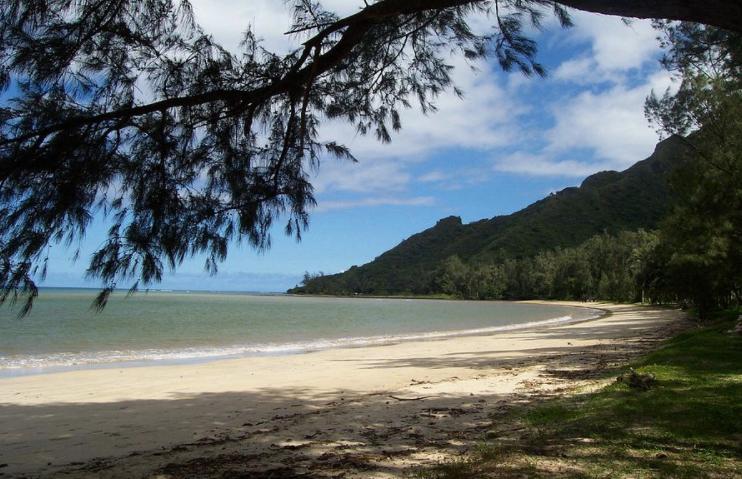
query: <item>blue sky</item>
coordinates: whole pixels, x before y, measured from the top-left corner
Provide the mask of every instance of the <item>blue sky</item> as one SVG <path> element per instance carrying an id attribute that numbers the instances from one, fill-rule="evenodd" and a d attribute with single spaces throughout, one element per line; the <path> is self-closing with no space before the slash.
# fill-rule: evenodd
<path id="1" fill-rule="evenodd" d="M 279 226 L 272 236 L 272 248 L 262 254 L 235 244 L 217 276 L 211 277 L 203 271 L 203 258 L 188 259 L 174 274 L 170 272 L 159 287 L 170 289 L 281 291 L 296 284 L 304 271 L 333 273 L 370 261 L 405 238 L 435 224 L 442 217 L 457 215 L 467 222 L 514 212 L 556 190 L 579 184 L 588 174 L 607 169 L 621 170 L 650 155 L 658 137 L 643 118 L 643 101 L 652 89 L 663 91 L 673 83 L 657 62 L 660 51 L 649 21 L 633 21 L 628 27 L 618 18 L 574 12 L 575 27 L 566 31 L 549 21 L 545 31 L 535 35 L 540 47 L 539 60 L 550 70 L 547 80 L 502 72 L 493 64 L 479 63 L 475 72 L 460 59 L 454 59 L 456 84 L 466 92 L 462 101 L 450 92 L 438 98 L 439 112 L 428 117 L 414 109 L 403 113 L 403 129 L 388 146 L 379 144 L 371 137 L 358 137 L 350 125 L 326 122 L 320 135 L 350 146 L 360 163 L 354 164 L 326 160 L 314 180 L 318 205 L 301 243 L 284 236 Z M 290 22 L 289 12 L 281 0 L 192 0 L 199 23 L 227 47 L 237 50 L 240 36 L 248 23 L 271 51 L 285 51 L 297 42 L 284 36 Z M 72 251 L 56 245 L 50 252 L 49 274 L 44 286 L 98 286 L 83 279 L 88 257 L 104 239 L 104 222 L 96 221 L 81 247 L 80 260 L 72 262 Z M 330 0 L 322 4 L 343 14 L 352 13 L 357 6 L 349 0 Z M 475 18 L 472 23 L 483 30 L 493 19 Z"/>

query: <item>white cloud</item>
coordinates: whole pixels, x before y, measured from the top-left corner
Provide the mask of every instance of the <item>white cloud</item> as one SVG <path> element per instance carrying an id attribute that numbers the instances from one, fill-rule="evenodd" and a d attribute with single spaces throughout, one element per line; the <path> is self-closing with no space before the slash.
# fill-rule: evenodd
<path id="1" fill-rule="evenodd" d="M 590 43 L 590 53 L 564 61 L 555 71 L 553 76 L 557 79 L 576 82 L 580 84 L 607 81 L 620 82 L 629 71 L 642 68 L 649 62 L 655 61 L 660 48 L 656 39 L 657 35 L 649 20 L 635 20 L 626 25 L 620 18 L 574 11 L 572 15 L 576 26 L 568 32 L 568 40 L 573 43 L 582 43 L 586 41 Z"/>
<path id="2" fill-rule="evenodd" d="M 581 85 L 595 84 L 605 82 L 623 82 L 626 71 L 622 70 L 607 70 L 599 68 L 594 57 L 589 57 L 585 56 L 571 59 L 563 62 L 559 66 L 554 72 L 552 76 L 554 79 Z"/>
<path id="3" fill-rule="evenodd" d="M 557 79 L 570 81 L 585 78 L 586 75 L 590 74 L 593 67 L 593 59 L 584 57 L 580 58 L 576 58 L 568 60 L 560 64 L 558 68 L 554 71 L 553 77 Z"/>
<path id="4" fill-rule="evenodd" d="M 576 26 L 570 31 L 574 39 L 591 42 L 592 56 L 598 68 L 605 71 L 628 70 L 635 68 L 639 68 L 648 61 L 652 61 L 660 51 L 660 47 L 657 41 L 657 34 L 649 20 L 633 20 L 627 25 L 620 18 L 583 12 L 573 12 L 572 17 Z"/>
<path id="5" fill-rule="evenodd" d="M 464 91 L 464 100 L 460 99 L 451 91 L 444 92 L 436 101 L 438 112 L 425 116 L 417 107 L 401 111 L 402 131 L 394 134 L 391 144 L 380 144 L 373 135 L 359 136 L 352 125 L 339 121 L 327 121 L 322 125 L 321 136 L 349 146 L 360 162 L 355 164 L 325 160 L 314 182 L 316 192 L 343 191 L 362 193 L 377 192 L 400 192 L 408 187 L 411 177 L 409 165 L 423 161 L 429 153 L 447 148 L 490 149 L 512 143 L 519 135 L 515 119 L 525 111 L 498 83 L 498 79 L 486 63 L 478 65 L 480 71 L 474 71 L 459 56 L 450 60 L 457 67 L 453 74 L 455 84 Z M 237 51 L 239 42 L 249 24 L 267 48 L 276 51 L 285 51 L 298 45 L 298 39 L 285 36 L 291 21 L 289 9 L 285 3 L 271 0 L 254 0 L 250 2 L 238 2 L 231 0 L 193 0 L 197 21 L 219 41 L 232 50 Z M 325 7 L 342 15 L 351 14 L 364 4 L 359 0 L 327 0 L 322 2 Z M 476 28 L 481 28 L 490 20 L 477 18 Z"/>
<path id="6" fill-rule="evenodd" d="M 196 21 L 221 44 L 231 52 L 238 52 L 240 43 L 248 26 L 263 42 L 263 46 L 270 51 L 277 53 L 286 52 L 299 46 L 301 42 L 301 37 L 285 35 L 292 23 L 290 4 L 279 0 L 192 0 Z M 364 3 L 360 1 L 336 0 L 326 0 L 321 3 L 328 10 L 333 11 L 342 16 L 349 15 Z"/>
<path id="7" fill-rule="evenodd" d="M 643 114 L 644 101 L 652 89 L 663 91 L 671 84 L 670 75 L 660 69 L 657 59 L 660 49 L 650 21 L 633 21 L 627 26 L 619 18 L 573 11 L 575 26 L 561 42 L 560 48 L 577 48 L 576 54 L 561 63 L 552 75 L 551 87 L 563 82 L 584 87 L 580 93 L 560 95 L 548 106 L 554 123 L 536 137 L 546 144 L 543 148 L 533 149 L 524 148 L 512 155 L 495 159 L 494 170 L 533 175 L 548 175 L 574 177 L 585 176 L 607 168 L 621 170 L 650 155 L 658 139 Z"/>
<path id="8" fill-rule="evenodd" d="M 433 170 L 418 177 L 417 181 L 421 183 L 429 183 L 436 184 L 440 189 L 447 190 L 458 190 L 470 186 L 483 183 L 490 179 L 491 175 L 491 169 L 479 167 L 458 167 L 445 171 L 439 169 Z"/>
<path id="9" fill-rule="evenodd" d="M 315 211 L 320 212 L 343 209 L 348 209 L 362 207 L 385 206 L 432 206 L 435 202 L 434 198 L 429 196 L 419 196 L 415 197 L 377 197 L 348 200 L 332 200 L 324 201 L 320 200 Z"/>
<path id="10" fill-rule="evenodd" d="M 577 34 L 584 33 L 593 43 L 592 49 L 597 65 L 603 70 L 624 70 L 641 67 L 644 63 L 653 59 L 660 49 L 656 39 L 657 35 L 649 20 L 635 20 L 628 25 L 618 18 L 594 14 L 580 13 L 575 16 Z"/>
<path id="11" fill-rule="evenodd" d="M 359 136 L 352 125 L 339 121 L 326 122 L 322 127 L 321 137 L 326 140 L 333 140 L 348 146 L 359 161 L 355 164 L 324 160 L 314 183 L 318 192 L 332 191 L 377 192 L 399 192 L 408 188 L 412 178 L 409 167 L 425 162 L 430 154 L 452 148 L 486 151 L 511 144 L 520 136 L 517 120 L 526 110 L 500 86 L 496 74 L 490 71 L 486 65 L 480 65 L 481 70 L 474 71 L 460 59 L 455 62 L 454 82 L 464 91 L 464 99 L 459 98 L 453 91 L 445 91 L 437 100 L 438 112 L 426 116 L 416 107 L 401 112 L 402 130 L 393 134 L 391 144 L 381 144 L 373 135 Z M 464 178 L 458 178 L 451 188 L 464 183 Z M 468 176 L 481 177 L 475 174 Z"/>
<path id="12" fill-rule="evenodd" d="M 231 0 L 192 0 L 195 18 L 205 31 L 210 34 L 227 49 L 233 52 L 238 52 L 240 43 L 247 29 L 251 28 L 258 38 L 262 38 L 267 49 L 278 52 L 286 51 L 297 43 L 284 34 L 289 28 L 291 24 L 291 15 L 289 10 L 283 2 L 271 0 L 252 0 L 248 2 Z"/>
<path id="13" fill-rule="evenodd" d="M 449 178 L 449 175 L 439 170 L 434 170 L 419 177 L 418 181 L 425 183 L 433 183 L 443 181 Z"/>
<path id="14" fill-rule="evenodd" d="M 479 69 L 474 71 L 460 58 L 455 58 L 450 61 L 456 68 L 453 74 L 454 84 L 464 91 L 464 99 L 459 98 L 453 91 L 449 90 L 440 95 L 436 101 L 438 111 L 427 116 L 415 107 L 401 111 L 402 131 L 392 134 L 391 144 L 380 144 L 372 134 L 365 136 L 357 135 L 353 126 L 341 121 L 326 122 L 322 129 L 321 136 L 346 144 L 361 161 L 371 158 L 386 157 L 408 158 L 421 157 L 444 148 L 457 147 L 473 149 L 487 149 L 510 144 L 519 136 L 515 120 L 527 110 L 500 86 L 498 76 L 485 64 L 478 64 Z"/>
<path id="15" fill-rule="evenodd" d="M 536 118 L 526 105 L 535 100 L 521 94 L 528 89 L 518 75 L 501 76 L 485 64 L 478 65 L 480 71 L 474 73 L 461 58 L 453 58 L 455 83 L 466 93 L 463 101 L 448 90 L 437 99 L 438 112 L 427 117 L 416 108 L 402 111 L 402 131 L 394 134 L 390 144 L 380 144 L 374 137 L 357 135 L 352 125 L 338 121 L 324 122 L 320 137 L 346 144 L 360 161 L 356 164 L 326 160 L 313 182 L 318 194 L 341 191 L 363 195 L 376 194 L 380 199 L 363 198 L 343 203 L 344 207 L 373 205 L 373 201 L 402 201 L 396 196 L 409 190 L 414 182 L 410 167 L 425 161 L 429 154 L 451 148 L 459 148 L 494 153 L 500 148 L 523 144 L 522 151 L 496 160 L 494 170 L 536 175 L 582 176 L 607 167 L 622 169 L 650 153 L 657 138 L 643 117 L 643 102 L 652 87 L 661 90 L 669 83 L 667 74 L 656 74 L 639 85 L 627 85 L 628 74 L 643 70 L 657 55 L 659 48 L 649 21 L 635 21 L 629 27 L 616 17 L 573 12 L 576 27 L 565 32 L 549 23 L 552 36 L 564 48 L 582 47 L 580 52 L 563 62 L 554 72 L 552 86 L 564 81 L 580 85 L 608 81 L 612 85 L 608 89 L 588 91 L 555 100 L 551 109 L 553 125 L 536 133 L 545 147 L 534 151 L 531 127 L 524 126 L 523 120 Z M 291 20 L 287 3 L 270 0 L 239 2 L 235 0 L 194 0 L 197 19 L 218 39 L 234 50 L 249 23 L 268 49 L 283 51 L 298 45 L 299 39 L 286 36 Z M 418 176 L 415 181 L 454 188 L 487 178 L 490 171 L 455 172 L 436 170 Z M 322 4 L 342 15 L 351 14 L 364 4 L 361 0 L 326 0 Z M 571 153 L 574 149 L 594 153 L 595 161 L 577 161 Z M 327 202 L 320 210 L 338 209 L 341 202 Z M 477 28 L 481 28 L 491 20 L 476 18 Z"/>
<path id="16" fill-rule="evenodd" d="M 549 154 L 556 154 L 584 148 L 594 151 L 598 159 L 607 161 L 616 168 L 624 168 L 648 156 L 658 139 L 656 134 L 650 127 L 643 113 L 643 106 L 646 97 L 653 88 L 663 89 L 671 84 L 669 73 L 659 71 L 645 82 L 633 88 L 618 85 L 598 93 L 587 91 L 565 100 L 554 106 L 555 126 L 548 131 L 545 136 L 549 144 L 545 151 Z"/>
<path id="17" fill-rule="evenodd" d="M 323 164 L 320 172 L 313 181 L 316 192 L 321 193 L 329 191 L 342 191 L 362 193 L 375 192 L 394 192 L 404 190 L 410 182 L 411 175 L 405 169 L 405 165 L 398 161 L 381 159 L 376 159 L 359 163 L 355 163 L 326 160 Z"/>
<path id="18" fill-rule="evenodd" d="M 649 156 L 658 140 L 657 135 L 644 116 L 643 107 L 646 96 L 653 90 L 662 91 L 673 85 L 669 72 L 658 71 L 637 86 L 630 87 L 620 84 L 598 91 L 584 91 L 572 97 L 561 97 L 552 104 L 551 108 L 554 124 L 537 138 L 545 142 L 545 146 L 535 151 L 524 149 L 503 157 L 496 157 L 493 163 L 494 170 L 536 176 L 582 177 L 605 169 L 622 170 Z M 576 152 L 588 157 L 590 161 L 574 160 Z"/>
<path id="19" fill-rule="evenodd" d="M 610 169 L 610 166 L 604 163 L 596 163 L 582 162 L 574 160 L 552 160 L 543 154 L 539 155 L 518 152 L 496 160 L 493 168 L 495 171 L 522 174 L 533 176 L 584 177 L 601 170 Z"/>

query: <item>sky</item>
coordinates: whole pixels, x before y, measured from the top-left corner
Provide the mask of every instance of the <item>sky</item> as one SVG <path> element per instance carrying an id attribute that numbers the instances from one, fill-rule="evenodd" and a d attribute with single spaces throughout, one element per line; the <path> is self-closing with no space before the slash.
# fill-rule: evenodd
<path id="1" fill-rule="evenodd" d="M 169 272 L 157 288 L 176 289 L 259 291 L 283 291 L 297 284 L 304 272 L 336 273 L 368 262 L 411 235 L 433 226 L 441 218 L 454 215 L 466 222 L 512 213 L 555 191 L 580 184 L 585 177 L 602 170 L 622 170 L 650 155 L 659 138 L 643 116 L 643 102 L 652 90 L 662 92 L 673 85 L 670 76 L 659 64 L 660 49 L 649 21 L 624 22 L 619 18 L 573 11 L 574 27 L 566 30 L 549 20 L 543 32 L 533 32 L 539 46 L 538 60 L 548 68 L 548 78 L 527 78 L 518 73 L 503 73 L 494 62 L 481 62 L 473 69 L 459 58 L 453 58 L 455 84 L 465 92 L 462 100 L 450 91 L 438 97 L 438 113 L 425 115 L 415 108 L 403 112 L 402 129 L 389 144 L 382 145 L 372 137 L 358 136 L 352 126 L 337 122 L 325 123 L 319 135 L 349 146 L 359 162 L 355 164 L 331 159 L 323 161 L 313 181 L 318 204 L 300 243 L 284 235 L 278 226 L 272 234 L 272 248 L 259 254 L 245 245 L 234 245 L 215 277 L 204 272 L 202 257 L 189 259 L 174 272 Z M 248 25 L 271 51 L 286 52 L 298 41 L 283 34 L 290 28 L 290 10 L 281 0 L 192 0 L 197 21 L 227 48 L 238 52 L 240 39 Z M 88 257 L 105 238 L 105 222 L 96 219 L 81 246 L 80 259 L 73 261 L 73 251 L 57 245 L 50 251 L 49 270 L 44 286 L 100 286 L 83 279 Z M 363 3 L 350 0 L 326 0 L 322 5 L 343 15 L 351 14 Z M 475 28 L 485 29 L 494 19 L 474 18 Z"/>

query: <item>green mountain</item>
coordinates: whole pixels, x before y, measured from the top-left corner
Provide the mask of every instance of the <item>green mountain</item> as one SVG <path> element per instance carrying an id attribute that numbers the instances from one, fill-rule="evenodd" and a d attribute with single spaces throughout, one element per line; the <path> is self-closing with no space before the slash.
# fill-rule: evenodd
<path id="1" fill-rule="evenodd" d="M 523 258 L 532 256 L 543 250 L 576 246 L 597 234 L 656 228 L 672 203 L 668 183 L 669 173 L 680 160 L 684 146 L 683 138 L 672 137 L 659 143 L 651 156 L 622 172 L 608 171 L 600 172 L 589 177 L 578 187 L 570 187 L 549 196 L 515 213 L 464 224 L 459 217 L 453 216 L 439 220 L 436 225 L 403 241 L 371 262 L 359 267 L 355 266 L 343 273 L 312 278 L 299 287 L 289 290 L 290 293 L 329 294 L 428 294 L 431 276 L 443 260 L 456 255 L 466 263 L 501 262 L 509 258 Z"/>

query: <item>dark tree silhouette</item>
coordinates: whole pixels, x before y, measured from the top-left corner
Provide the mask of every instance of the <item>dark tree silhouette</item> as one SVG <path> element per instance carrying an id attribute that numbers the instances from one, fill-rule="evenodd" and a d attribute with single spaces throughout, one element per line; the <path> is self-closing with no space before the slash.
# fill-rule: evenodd
<path id="1" fill-rule="evenodd" d="M 286 218 L 286 233 L 299 236 L 308 223 L 308 209 L 315 203 L 307 176 L 325 154 L 353 161 L 351 153 L 339 143 L 318 141 L 317 128 L 322 118 L 342 118 L 386 143 L 392 131 L 400 128 L 399 110 L 417 102 L 424 111 L 433 111 L 436 94 L 451 86 L 450 67 L 443 59 L 452 51 L 471 59 L 493 55 L 505 70 L 517 69 L 527 75 L 544 73 L 535 59 L 536 44 L 522 33 L 525 21 L 538 27 L 545 13 L 556 15 L 564 27 L 571 24 L 565 6 L 626 16 L 695 20 L 727 28 L 739 28 L 740 8 L 735 2 L 490 0 L 379 0 L 342 19 L 311 0 L 294 1 L 294 25 L 288 33 L 302 37 L 302 47 L 283 57 L 264 50 L 250 31 L 245 34 L 240 55 L 226 51 L 196 25 L 186 0 L 5 0 L 0 7 L 0 84 L 7 97 L 0 111 L 0 302 L 26 294 L 26 312 L 37 293 L 32 277 L 45 274 L 45 253 L 51 244 L 78 241 L 99 210 L 108 215 L 112 224 L 106 242 L 94 253 L 87 273 L 107 285 L 96 302 L 101 308 L 118 281 L 147 285 L 159 281 L 166 266 L 174 268 L 190 255 L 206 254 L 206 269 L 214 272 L 233 241 L 246 241 L 258 249 L 269 247 L 269 231 L 277 218 Z M 472 15 L 488 15 L 495 24 L 490 33 L 478 35 L 467 24 Z"/>
<path id="2" fill-rule="evenodd" d="M 666 284 L 695 307 L 703 318 L 716 309 L 738 307 L 742 300 L 742 178 L 742 35 L 698 24 L 656 22 L 666 51 L 663 63 L 680 81 L 676 92 L 666 91 L 663 96 L 650 95 L 645 106 L 647 116 L 663 135 L 692 133 L 685 138 L 689 153 L 684 165 L 671 179 L 678 198 L 674 211 L 667 217 L 661 228 L 662 245 L 664 250 Z"/>

